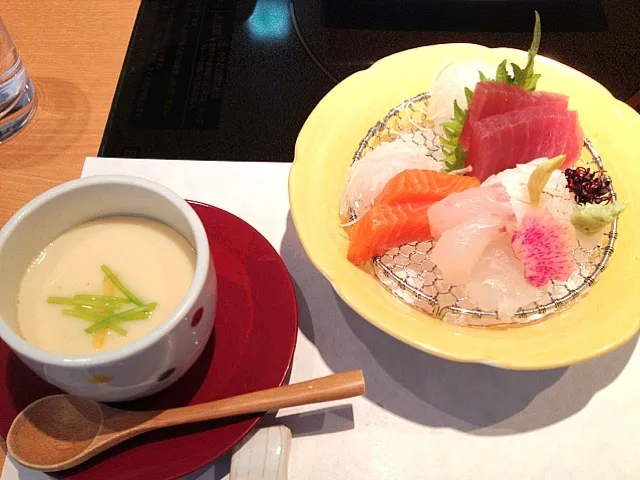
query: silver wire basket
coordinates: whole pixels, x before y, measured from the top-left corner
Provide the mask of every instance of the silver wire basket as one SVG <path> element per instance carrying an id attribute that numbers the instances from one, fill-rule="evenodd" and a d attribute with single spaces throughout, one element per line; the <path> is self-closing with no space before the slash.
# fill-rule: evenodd
<path id="1" fill-rule="evenodd" d="M 478 326 L 488 326 L 502 324 L 524 324 L 540 320 L 551 314 L 566 309 L 588 291 L 605 269 L 612 254 L 618 231 L 616 219 L 604 233 L 596 245 L 583 246 L 580 242 L 574 250 L 576 267 L 567 282 L 552 282 L 544 289 L 541 300 L 520 307 L 512 318 L 501 318 L 497 311 L 488 311 L 480 309 L 474 299 L 467 295 L 463 286 L 449 284 L 443 280 L 441 273 L 428 256 L 436 242 L 429 241 L 412 243 L 395 248 L 372 260 L 374 275 L 390 292 L 405 302 L 433 316 L 449 323 Z M 378 146 L 398 139 L 415 144 L 424 152 L 438 162 L 442 162 L 444 157 L 441 151 L 437 134 L 427 120 L 427 107 L 430 94 L 426 92 L 413 97 L 394 108 L 380 121 L 370 129 L 360 144 L 352 161 L 366 161 L 363 157 Z M 602 160 L 586 137 L 583 143 L 591 158 L 579 160 L 580 165 L 605 170 Z M 611 187 L 612 196 L 615 201 L 615 193 Z"/>

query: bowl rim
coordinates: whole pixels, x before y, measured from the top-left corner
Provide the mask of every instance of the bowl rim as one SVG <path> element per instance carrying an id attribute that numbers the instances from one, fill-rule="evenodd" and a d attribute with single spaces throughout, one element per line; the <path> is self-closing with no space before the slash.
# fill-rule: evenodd
<path id="1" fill-rule="evenodd" d="M 504 53 L 509 57 L 516 56 L 526 56 L 527 52 L 522 50 L 508 47 L 492 47 L 470 43 L 446 43 L 418 47 L 398 52 L 379 59 L 370 66 L 347 77 L 329 91 L 319 102 L 304 123 L 297 138 L 294 161 L 289 176 L 289 193 L 292 220 L 297 231 L 302 245 L 310 261 L 321 274 L 327 279 L 338 296 L 365 320 L 393 337 L 419 350 L 451 360 L 464 363 L 480 363 L 499 368 L 518 370 L 538 370 L 563 367 L 600 356 L 619 347 L 631 339 L 640 328 L 640 317 L 630 320 L 624 333 L 596 350 L 571 354 L 562 356 L 540 357 L 524 359 L 506 358 L 502 354 L 495 358 L 486 350 L 480 349 L 474 352 L 466 352 L 456 349 L 452 351 L 434 343 L 425 343 L 390 325 L 382 320 L 379 315 L 372 315 L 371 309 L 362 305 L 355 291 L 336 276 L 336 265 L 327 262 L 323 255 L 319 255 L 312 246 L 315 240 L 299 234 L 307 229 L 307 220 L 303 218 L 302 211 L 294 205 L 297 197 L 302 197 L 304 189 L 300 185 L 308 171 L 308 164 L 297 161 L 308 148 L 309 140 L 319 128 L 322 116 L 336 98 L 357 87 L 359 81 L 367 77 L 376 75 L 378 71 L 401 62 L 415 61 L 417 56 L 424 55 L 429 51 L 443 48 L 448 49 L 466 50 L 469 55 L 474 49 Z M 600 83 L 576 69 L 549 57 L 539 55 L 535 58 L 547 66 L 560 70 L 577 81 L 588 83 L 604 104 L 614 104 L 624 113 L 637 115 L 632 108 L 617 99 Z M 463 327 L 475 330 L 479 327 Z M 519 326 L 513 328 L 528 328 Z"/>
<path id="2" fill-rule="evenodd" d="M 0 337 L 15 353 L 37 363 L 50 366 L 81 368 L 100 367 L 120 362 L 133 356 L 161 341 L 170 331 L 174 329 L 193 307 L 205 287 L 210 268 L 215 275 L 215 270 L 204 225 L 196 213 L 186 201 L 172 190 L 158 183 L 140 177 L 128 175 L 96 175 L 73 180 L 54 187 L 35 197 L 14 214 L 0 231 L 0 252 L 21 222 L 27 217 L 34 214 L 45 205 L 55 199 L 74 191 L 85 190 L 90 193 L 93 188 L 103 185 L 122 185 L 153 192 L 176 207 L 186 221 L 193 236 L 196 261 L 194 275 L 188 290 L 181 302 L 166 320 L 149 333 L 117 349 L 108 352 L 86 355 L 67 355 L 51 352 L 32 345 L 10 327 L 0 315 Z"/>

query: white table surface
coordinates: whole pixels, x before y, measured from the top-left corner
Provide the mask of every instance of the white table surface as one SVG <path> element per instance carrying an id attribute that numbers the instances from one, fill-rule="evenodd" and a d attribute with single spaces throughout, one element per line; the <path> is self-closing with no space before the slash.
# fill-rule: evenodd
<path id="1" fill-rule="evenodd" d="M 237 215 L 257 228 L 280 252 L 296 284 L 300 306 L 300 328 L 291 379 L 295 382 L 353 368 L 363 369 L 367 384 L 367 396 L 353 400 L 282 410 L 268 421 L 286 424 L 294 434 L 289 476 L 293 480 L 349 479 L 354 480 L 418 479 L 433 480 L 471 479 L 478 480 L 637 480 L 640 476 L 640 356 L 635 351 L 637 337 L 618 350 L 597 359 L 567 368 L 535 372 L 506 371 L 482 365 L 454 363 L 414 350 L 373 327 L 338 299 L 328 282 L 310 264 L 300 244 L 289 215 L 287 189 L 289 164 L 164 161 L 88 158 L 82 176 L 113 173 L 138 175 L 167 185 L 185 198 L 207 202 Z M 187 477 L 191 480 L 228 479 L 229 458 Z M 8 462 L 1 480 L 46 478 L 21 469 Z"/>

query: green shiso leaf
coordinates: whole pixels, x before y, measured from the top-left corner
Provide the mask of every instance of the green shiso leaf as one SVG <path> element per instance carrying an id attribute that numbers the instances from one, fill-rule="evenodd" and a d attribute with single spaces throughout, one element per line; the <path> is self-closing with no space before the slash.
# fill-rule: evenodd
<path id="1" fill-rule="evenodd" d="M 535 23 L 533 37 L 528 53 L 528 60 L 526 65 L 523 69 L 515 63 L 511 63 L 513 75 L 508 72 L 506 59 L 501 62 L 497 68 L 495 81 L 506 83 L 519 86 L 527 90 L 532 91 L 536 89 L 537 82 L 541 75 L 534 73 L 534 61 L 539 49 L 541 36 L 541 24 L 538 12 L 536 10 L 535 15 Z"/>
<path id="2" fill-rule="evenodd" d="M 444 136 L 440 138 L 445 159 L 445 171 L 448 172 L 461 169 L 465 167 L 466 153 L 459 144 L 459 139 L 468 111 L 460 107 L 456 101 L 454 101 L 454 118 L 448 122 L 443 123 Z M 471 95 L 469 90 L 469 93 L 466 92 L 469 104 Z"/>
<path id="3" fill-rule="evenodd" d="M 496 76 L 495 81 L 497 82 L 508 83 L 513 84 L 513 78 L 509 74 L 507 70 L 507 61 L 505 58 L 499 65 L 496 72 Z"/>

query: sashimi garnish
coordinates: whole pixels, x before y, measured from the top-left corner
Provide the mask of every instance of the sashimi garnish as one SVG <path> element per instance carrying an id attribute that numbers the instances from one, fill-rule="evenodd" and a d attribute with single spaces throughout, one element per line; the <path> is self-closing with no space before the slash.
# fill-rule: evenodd
<path id="1" fill-rule="evenodd" d="M 464 125 L 467 119 L 468 110 L 461 108 L 456 100 L 454 100 L 454 113 L 452 118 L 447 122 L 442 123 L 441 126 L 444 134 L 440 139 L 445 157 L 444 163 L 445 167 L 445 171 L 452 171 L 464 168 L 467 155 L 467 151 L 465 151 L 460 143 L 460 137 L 462 133 Z M 473 91 L 466 87 L 464 88 L 467 104 L 471 103 Z"/>
<path id="2" fill-rule="evenodd" d="M 564 224 L 572 223 L 576 230 L 576 238 L 583 249 L 589 250 L 597 246 L 600 242 L 601 238 L 594 235 L 601 231 L 617 217 L 611 217 L 608 212 L 597 212 L 591 209 L 583 210 L 575 203 L 573 193 L 569 190 L 565 173 L 555 168 L 551 173 L 549 178 L 540 194 L 539 207 L 545 209 L 558 221 Z M 520 222 L 531 206 L 528 181 L 536 169 L 548 160 L 544 157 L 525 164 L 520 164 L 513 168 L 505 170 L 490 177 L 482 183 L 482 186 L 503 185 L 507 191 L 518 222 Z M 596 224 L 602 225 L 597 231 L 592 230 Z M 601 223 L 604 218 L 609 219 L 609 223 Z M 597 222 L 595 216 L 599 217 Z M 595 215 L 592 219 L 591 214 Z"/>
<path id="3" fill-rule="evenodd" d="M 597 234 L 610 224 L 626 209 L 627 205 L 617 202 L 606 204 L 597 204 L 575 205 L 571 217 L 571 223 L 578 231 L 586 235 L 592 236 Z"/>
<path id="4" fill-rule="evenodd" d="M 598 171 L 594 172 L 584 167 L 565 169 L 564 174 L 567 180 L 567 187 L 574 196 L 576 204 L 571 215 L 571 222 L 578 232 L 588 236 L 594 236 L 615 220 L 626 209 L 626 205 L 615 201 L 611 187 L 611 181 L 604 171 Z"/>
<path id="5" fill-rule="evenodd" d="M 530 201 L 530 207 L 526 212 L 512 238 L 511 243 L 515 256 L 523 262 L 525 267 L 525 278 L 532 286 L 540 288 L 545 286 L 552 280 L 564 282 L 568 280 L 575 267 L 575 260 L 572 252 L 577 243 L 574 229 L 569 223 L 560 221 L 555 218 L 546 210 L 539 206 L 540 195 L 556 167 L 564 160 L 561 156 L 543 161 L 534 171 L 529 179 L 528 186 Z"/>
<path id="6" fill-rule="evenodd" d="M 540 288 L 545 286 L 552 280 L 563 282 L 568 280 L 575 267 L 575 260 L 573 256 L 573 250 L 576 244 L 574 231 L 571 225 L 557 221 L 548 211 L 538 207 L 527 211 L 518 229 L 512 237 L 512 246 L 515 256 L 523 262 L 525 267 L 525 278 L 532 286 Z"/>
<path id="7" fill-rule="evenodd" d="M 577 167 L 575 168 L 567 168 L 564 172 L 567 182 L 567 187 L 574 196 L 575 202 L 581 205 L 589 203 L 598 204 L 612 202 L 611 181 L 604 171 L 593 171 L 586 167 Z"/>
<path id="8" fill-rule="evenodd" d="M 535 24 L 532 42 L 528 52 L 528 61 L 525 67 L 521 69 L 516 63 L 511 63 L 513 71 L 513 75 L 509 74 L 507 67 L 507 59 L 503 60 L 498 66 L 496 74 L 496 81 L 519 86 L 531 91 L 535 90 L 540 75 L 534 73 L 534 65 L 535 57 L 539 49 L 541 37 L 541 24 L 539 14 L 535 10 Z"/>
<path id="9" fill-rule="evenodd" d="M 532 173 L 528 181 L 527 188 L 529 193 L 530 207 L 538 207 L 540 202 L 541 195 L 552 174 L 563 164 L 566 159 L 566 155 L 561 155 L 548 159 L 541 163 Z"/>

